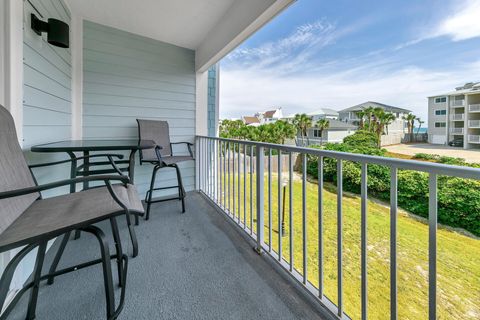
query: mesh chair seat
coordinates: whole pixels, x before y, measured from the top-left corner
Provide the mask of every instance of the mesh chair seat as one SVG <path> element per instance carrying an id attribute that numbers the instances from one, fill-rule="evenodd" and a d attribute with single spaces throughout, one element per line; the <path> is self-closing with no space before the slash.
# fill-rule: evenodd
<path id="1" fill-rule="evenodd" d="M 162 155 L 162 161 L 165 165 L 169 165 L 176 164 L 181 162 L 194 160 L 195 159 L 191 156 L 167 156 L 163 157 Z M 148 162 L 158 162 L 158 158 L 155 156 L 148 156 L 150 157 L 145 157 L 144 156 L 143 161 Z"/>
<path id="2" fill-rule="evenodd" d="M 34 242 L 36 238 L 49 234 L 53 236 L 62 234 L 68 229 L 72 230 L 72 227 L 86 225 L 102 220 L 117 213 L 121 215 L 125 213 L 124 209 L 113 199 L 106 187 L 99 187 L 75 193 L 35 201 L 32 205 L 27 208 L 22 215 L 15 220 L 4 232 L 0 234 L 0 249 L 5 246 L 12 247 Z M 136 189 L 133 185 L 122 185 L 118 184 L 113 186 L 113 190 L 118 197 L 127 207 L 133 213 L 143 214 L 144 210 L 141 202 L 138 197 Z"/>

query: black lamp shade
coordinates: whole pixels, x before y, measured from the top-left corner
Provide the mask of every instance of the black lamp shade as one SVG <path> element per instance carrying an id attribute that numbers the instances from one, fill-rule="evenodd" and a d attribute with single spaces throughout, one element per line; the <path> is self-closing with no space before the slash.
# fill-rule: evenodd
<path id="1" fill-rule="evenodd" d="M 31 27 L 39 36 L 43 32 L 47 32 L 47 41 L 51 44 L 63 48 L 69 48 L 69 26 L 65 22 L 52 18 L 48 19 L 48 23 L 43 21 L 39 19 L 33 14 L 31 14 Z"/>
<path id="2" fill-rule="evenodd" d="M 47 41 L 51 44 L 63 48 L 69 48 L 69 25 L 62 21 L 55 19 L 50 18 L 48 21 L 48 28 Z"/>

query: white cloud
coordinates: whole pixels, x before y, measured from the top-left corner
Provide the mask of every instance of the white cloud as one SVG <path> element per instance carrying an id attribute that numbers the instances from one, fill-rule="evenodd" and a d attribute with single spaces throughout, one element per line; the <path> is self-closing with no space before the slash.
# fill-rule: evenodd
<path id="1" fill-rule="evenodd" d="M 480 17 L 480 0 L 468 0 L 458 3 L 458 7 L 454 9 L 454 13 L 442 21 L 433 35 L 438 36 L 446 35 L 452 38 L 452 40 L 457 41 L 478 37 L 480 37 L 480 25 L 479 21 Z"/>
<path id="2" fill-rule="evenodd" d="M 338 30 L 333 24 L 324 19 L 320 19 L 312 23 L 307 23 L 299 26 L 289 35 L 276 41 L 268 42 L 258 47 L 250 48 L 239 48 L 226 57 L 225 62 L 233 68 L 239 68 L 243 69 L 252 67 L 257 70 L 270 68 L 274 66 L 277 74 L 293 72 L 297 71 L 300 67 L 304 69 L 306 63 L 313 53 L 332 43 L 346 31 Z"/>

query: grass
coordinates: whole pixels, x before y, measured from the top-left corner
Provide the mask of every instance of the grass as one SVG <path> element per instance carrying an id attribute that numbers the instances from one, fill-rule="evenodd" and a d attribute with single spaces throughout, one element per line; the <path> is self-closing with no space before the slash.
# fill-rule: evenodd
<path id="1" fill-rule="evenodd" d="M 437 235 L 437 305 L 438 319 L 480 319 L 480 240 L 456 232 L 440 226 Z M 400 210 L 397 224 L 398 228 L 397 256 L 398 266 L 398 319 L 428 319 L 428 225 L 423 221 Z M 369 319 L 385 319 L 389 317 L 390 303 L 390 215 L 388 207 L 376 201 L 368 200 L 368 309 Z M 356 195 L 343 194 L 343 291 L 344 310 L 353 319 L 360 319 L 361 306 L 360 297 L 361 290 L 360 247 L 360 199 Z M 324 252 L 324 293 L 332 301 L 337 304 L 337 193 L 331 185 L 324 190 L 323 230 Z M 292 235 L 288 234 L 290 223 L 288 215 L 290 205 L 288 199 L 289 190 L 287 185 L 285 218 L 286 234 L 282 239 L 283 246 L 282 255 L 289 264 L 289 236 L 293 236 L 294 267 L 301 273 L 303 269 L 302 240 L 302 184 L 299 178 L 295 176 L 293 183 L 293 230 Z M 318 288 L 318 194 L 316 183 L 306 183 L 307 230 L 307 270 L 308 280 Z M 265 176 L 265 241 L 268 245 L 270 236 L 272 249 L 278 253 L 278 178 L 272 174 L 271 216 L 272 230 L 271 237 L 269 231 L 268 180 Z M 235 215 L 243 221 L 244 213 L 243 175 L 240 175 L 240 188 L 238 188 L 238 175 L 235 184 L 236 197 L 233 196 L 233 178 L 224 184 L 230 186 L 230 202 L 226 191 L 225 196 L 232 212 L 235 198 Z M 255 177 L 252 177 L 254 197 L 250 198 L 250 175 L 247 174 L 245 219 L 250 228 L 250 202 L 253 203 L 253 217 L 256 217 L 255 194 Z M 238 202 L 238 189 L 240 193 L 240 208 Z"/>

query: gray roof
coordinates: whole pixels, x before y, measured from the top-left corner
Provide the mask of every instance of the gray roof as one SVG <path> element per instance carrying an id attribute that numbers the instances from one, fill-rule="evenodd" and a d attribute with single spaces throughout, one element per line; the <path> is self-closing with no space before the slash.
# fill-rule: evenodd
<path id="1" fill-rule="evenodd" d="M 340 113 L 351 112 L 360 111 L 368 107 L 374 107 L 374 108 L 378 107 L 383 109 L 388 112 L 392 112 L 409 113 L 413 111 L 406 109 L 392 106 L 377 102 L 371 101 L 367 101 L 369 102 L 362 103 L 349 108 L 344 109 L 339 111 Z"/>
<path id="2" fill-rule="evenodd" d="M 331 119 L 327 119 L 329 122 L 329 126 L 328 130 L 342 130 L 357 129 L 357 126 L 353 125 L 353 124 L 342 121 Z"/>
<path id="3" fill-rule="evenodd" d="M 328 108 L 320 108 L 322 109 L 318 109 L 312 112 L 307 113 L 307 115 L 311 116 L 318 115 L 325 115 L 338 116 L 338 111 Z"/>

